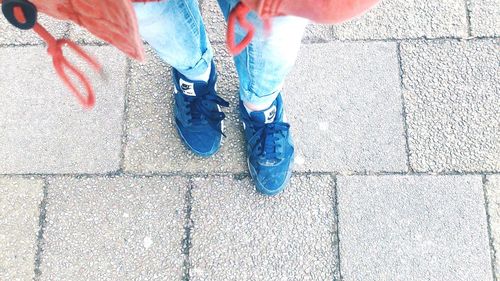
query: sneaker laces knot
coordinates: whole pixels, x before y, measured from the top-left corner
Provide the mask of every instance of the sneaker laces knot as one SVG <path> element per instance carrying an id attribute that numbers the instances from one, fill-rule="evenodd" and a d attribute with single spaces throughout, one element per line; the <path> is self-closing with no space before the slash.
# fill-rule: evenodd
<path id="1" fill-rule="evenodd" d="M 273 163 L 277 160 L 280 161 L 283 157 L 281 149 L 280 151 L 281 146 L 278 142 L 288 133 L 290 126 L 288 123 L 280 122 L 276 122 L 272 123 L 266 124 L 261 128 L 260 142 L 258 144 L 258 148 L 260 148 L 257 152 L 262 161 L 266 163 Z"/>
<path id="2" fill-rule="evenodd" d="M 204 95 L 193 97 L 187 96 L 183 96 L 187 104 L 187 109 L 190 116 L 190 123 L 195 125 L 208 123 L 213 129 L 219 132 L 223 135 L 226 136 L 218 126 L 221 121 L 225 119 L 226 115 L 222 112 L 218 110 L 219 106 L 229 107 L 229 103 L 214 93 L 209 93 Z M 216 108 L 215 110 L 212 108 Z"/>

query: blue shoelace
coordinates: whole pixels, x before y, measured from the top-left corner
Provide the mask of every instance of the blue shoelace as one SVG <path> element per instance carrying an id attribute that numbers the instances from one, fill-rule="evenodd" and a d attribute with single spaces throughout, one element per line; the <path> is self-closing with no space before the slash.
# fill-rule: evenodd
<path id="1" fill-rule="evenodd" d="M 184 95 L 184 99 L 186 102 L 186 109 L 189 113 L 191 118 L 187 121 L 193 125 L 197 125 L 204 124 L 204 120 L 215 130 L 219 132 L 225 136 L 225 135 L 219 127 L 218 129 L 218 124 L 226 117 L 224 113 L 217 110 L 211 110 L 214 106 L 212 105 L 219 105 L 225 107 L 229 107 L 229 103 L 220 97 L 213 93 L 209 93 L 201 96 L 192 97 Z"/>
<path id="2" fill-rule="evenodd" d="M 256 151 L 258 156 L 267 162 L 274 160 L 281 160 L 284 156 L 277 152 L 277 148 L 281 148 L 281 145 L 277 143 L 281 138 L 285 137 L 285 133 L 289 131 L 290 125 L 286 123 L 282 122 L 276 122 L 274 123 L 266 124 L 256 130 L 256 134 L 260 134 L 260 142 L 257 143 Z"/>

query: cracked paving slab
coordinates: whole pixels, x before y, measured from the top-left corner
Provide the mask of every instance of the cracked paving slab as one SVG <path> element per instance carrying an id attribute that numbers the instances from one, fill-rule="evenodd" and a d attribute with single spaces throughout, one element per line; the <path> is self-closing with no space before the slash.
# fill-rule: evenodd
<path id="1" fill-rule="evenodd" d="M 373 280 L 492 280 L 492 274 L 482 180 L 480 176 L 361 176 L 346 177 L 341 176 L 338 181 L 339 234 L 342 278 L 347 281 L 356 280 L 368 281 Z"/>
<path id="2" fill-rule="evenodd" d="M 336 229 L 334 207 L 334 182 L 330 176 L 294 176 L 290 185 L 281 195 L 270 198 L 258 194 L 248 178 L 239 180 L 229 177 L 211 177 L 194 179 L 192 194 L 193 200 L 191 217 L 193 221 L 191 259 L 191 280 L 330 280 L 338 278 L 337 242 L 335 238 Z"/>
<path id="3" fill-rule="evenodd" d="M 34 277 L 35 265 L 34 261 L 37 248 L 37 237 L 39 228 L 40 205 L 43 198 L 43 186 L 44 184 L 42 180 L 5 177 L 0 178 L 0 280 L 29 280 Z"/>
<path id="4" fill-rule="evenodd" d="M 491 172 L 500 170 L 500 79 L 498 79 L 500 71 L 500 40 L 463 41 L 441 40 L 434 42 L 419 41 L 415 42 L 405 42 L 401 44 L 401 52 L 403 72 L 404 94 L 407 112 L 410 156 L 411 165 L 416 172 L 441 172 L 445 171 L 466 172 Z"/>
<path id="5" fill-rule="evenodd" d="M 161 177 L 149 178 L 64 178 L 50 179 L 47 206 L 46 225 L 44 235 L 43 254 L 41 262 L 41 280 L 181 280 L 183 256 L 181 248 L 184 231 L 187 180 L 179 177 L 165 178 Z"/>
<path id="6" fill-rule="evenodd" d="M 67 89 L 55 73 L 50 58 L 46 54 L 45 47 L 3 48 L 0 54 L 2 65 L 2 78 L 0 82 L 0 89 L 2 93 L 2 110 L 0 110 L 0 126 L 2 133 L 0 137 L 0 174 L 61 173 L 106 173 L 118 170 L 120 161 L 127 65 L 125 57 L 118 51 L 110 47 L 87 47 L 86 50 L 101 62 L 110 79 L 106 81 L 100 79 L 87 65 L 83 66 L 79 59 L 75 65 L 89 76 L 95 88 L 96 96 L 96 106 L 90 110 L 84 109 Z M 74 61 L 74 55 L 69 57 Z"/>

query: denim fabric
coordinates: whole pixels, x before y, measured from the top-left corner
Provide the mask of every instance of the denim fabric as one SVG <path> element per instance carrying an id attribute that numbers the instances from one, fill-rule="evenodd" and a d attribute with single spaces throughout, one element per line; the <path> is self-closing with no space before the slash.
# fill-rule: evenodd
<path id="1" fill-rule="evenodd" d="M 162 59 L 183 74 L 191 77 L 199 75 L 205 71 L 213 58 L 213 51 L 207 36 L 198 5 L 198 0 L 171 0 L 153 3 L 134 3 L 139 23 L 139 28 L 141 35 L 157 52 Z M 240 81 L 240 97 L 242 101 L 256 105 L 273 103 L 280 91 L 286 76 L 294 65 L 304 30 L 308 22 L 306 19 L 289 16 L 277 17 L 272 20 L 272 30 L 268 35 L 263 29 L 263 23 L 253 11 L 248 18 L 257 28 L 255 36 L 251 44 L 240 54 L 234 58 Z M 227 19 L 230 11 L 240 1 L 236 0 L 218 0 L 222 12 Z M 237 25 L 236 32 L 236 37 L 238 41 L 246 35 L 245 31 Z"/>

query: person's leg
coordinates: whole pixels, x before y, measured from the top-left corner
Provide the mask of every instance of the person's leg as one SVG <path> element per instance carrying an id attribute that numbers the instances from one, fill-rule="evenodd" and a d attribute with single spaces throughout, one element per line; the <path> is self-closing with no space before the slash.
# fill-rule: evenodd
<path id="1" fill-rule="evenodd" d="M 162 59 L 183 74 L 189 77 L 195 77 L 205 73 L 210 66 L 213 58 L 213 52 L 209 42 L 198 6 L 198 1 L 194 0 L 176 0 L 174 1 L 168 1 L 145 3 L 135 3 L 134 5 L 139 25 L 139 30 L 141 35 L 158 54 Z"/>
<path id="2" fill-rule="evenodd" d="M 174 108 L 175 124 L 181 139 L 191 151 L 200 156 L 212 156 L 220 147 L 224 115 L 221 111 L 219 106 L 226 106 L 230 105 L 216 94 L 217 73 L 213 61 L 213 52 L 208 39 L 199 9 L 197 0 L 169 0 L 160 2 L 138 3 L 134 5 L 139 23 L 139 29 L 142 36 L 156 51 L 162 59 L 173 67 L 172 72 L 175 104 Z"/>
<path id="3" fill-rule="evenodd" d="M 305 28 L 309 22 L 307 19 L 291 16 L 287 16 L 277 17 L 272 20 L 272 28 L 270 33 L 267 35 L 262 22 L 253 11 L 248 18 L 256 28 L 256 33 L 250 45 L 240 54 L 234 58 L 240 80 L 240 97 L 246 106 L 258 111 L 267 108 L 274 101 L 281 90 L 286 77 L 293 67 L 298 53 Z M 224 15 L 227 18 L 230 11 L 236 5 L 238 1 L 232 0 L 218 0 Z M 245 30 L 238 26 L 236 28 L 236 36 L 237 40 L 241 40 L 246 34 Z"/>
<path id="4" fill-rule="evenodd" d="M 255 13 L 251 13 L 248 18 L 256 28 L 256 34 L 249 46 L 240 54 L 234 58 L 240 81 L 240 115 L 243 123 L 247 145 L 247 160 L 250 173 L 259 191 L 267 195 L 275 195 L 282 191 L 288 183 L 292 172 L 294 149 L 288 124 L 284 120 L 284 112 L 281 91 L 285 78 L 292 68 L 299 50 L 303 32 L 308 22 L 306 19 L 288 16 L 273 18 L 272 23 L 272 30 L 267 35 L 262 23 Z M 218 0 L 222 10 L 227 19 L 229 12 L 236 4 L 237 0 Z M 236 37 L 239 41 L 246 35 L 246 31 L 236 26 Z"/>

